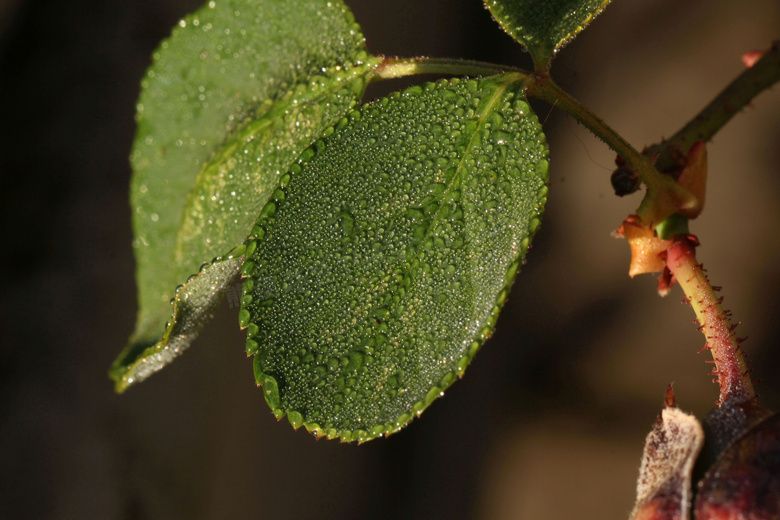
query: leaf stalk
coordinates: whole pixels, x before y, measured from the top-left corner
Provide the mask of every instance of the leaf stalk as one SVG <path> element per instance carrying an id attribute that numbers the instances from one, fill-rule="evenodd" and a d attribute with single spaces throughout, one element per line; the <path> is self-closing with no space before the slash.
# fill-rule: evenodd
<path id="1" fill-rule="evenodd" d="M 487 76 L 507 72 L 517 72 L 528 78 L 530 73 L 514 67 L 478 61 L 443 58 L 416 57 L 412 58 L 396 58 L 383 57 L 381 64 L 374 70 L 370 79 L 374 81 L 392 79 L 423 74 L 436 74 L 478 76 Z"/>
<path id="2" fill-rule="evenodd" d="M 611 148 L 624 160 L 627 165 L 647 187 L 647 193 L 637 212 L 644 225 L 657 225 L 679 209 L 695 205 L 695 197 L 687 190 L 678 185 L 672 177 L 660 173 L 651 162 L 649 158 L 638 151 L 608 125 L 560 87 L 548 76 L 536 76 L 528 83 L 526 91 L 528 95 L 543 100 L 563 110 L 573 117 Z"/>

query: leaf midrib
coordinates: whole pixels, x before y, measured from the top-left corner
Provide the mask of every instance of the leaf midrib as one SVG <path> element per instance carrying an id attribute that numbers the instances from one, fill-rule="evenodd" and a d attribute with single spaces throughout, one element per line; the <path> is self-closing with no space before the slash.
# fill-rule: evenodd
<path id="1" fill-rule="evenodd" d="M 466 159 L 476 142 L 488 118 L 496 104 L 503 98 L 507 89 L 521 77 L 515 74 L 507 74 L 507 78 L 492 95 L 487 102 L 482 104 L 482 110 L 476 119 L 477 123 L 473 133 L 469 138 L 454 172 L 440 198 L 445 198 L 458 183 L 462 184 L 462 177 Z M 386 265 L 385 278 L 387 282 L 382 283 L 381 292 L 385 293 L 393 286 L 392 273 L 404 263 L 413 264 L 415 260 L 419 260 L 419 255 L 424 248 L 422 244 L 433 235 L 440 221 L 441 210 L 441 205 L 433 215 L 431 222 L 413 256 L 408 260 L 399 261 L 395 263 Z M 407 292 L 402 302 L 407 303 L 412 297 L 411 290 Z"/>
<path id="2" fill-rule="evenodd" d="M 520 76 L 513 74 L 507 74 L 507 80 L 499 87 L 486 104 L 484 104 L 484 108 L 477 120 L 477 124 L 461 156 L 455 171 L 442 194 L 441 200 L 451 192 L 454 186 L 458 184 L 463 186 L 462 178 L 466 159 L 475 144 L 475 141 L 483 128 L 486 121 L 493 108 L 500 99 L 502 99 L 509 86 L 520 79 Z M 433 235 L 439 221 L 439 216 L 442 210 L 441 204 L 434 214 L 430 224 L 420 244 L 424 244 L 427 239 Z M 412 258 L 409 262 L 410 264 L 415 260 L 419 259 L 419 253 L 424 248 L 420 245 Z M 408 291 L 405 300 L 410 298 Z"/>
<path id="3" fill-rule="evenodd" d="M 258 120 L 249 124 L 230 138 L 214 158 L 204 165 L 197 177 L 195 184 L 187 197 L 187 201 L 182 211 L 174 254 L 177 264 L 181 264 L 184 259 L 183 251 L 186 237 L 183 231 L 187 219 L 188 211 L 192 204 L 192 199 L 202 186 L 215 177 L 215 172 L 236 153 L 237 149 L 250 138 L 258 135 L 268 127 L 289 108 L 298 105 L 306 105 L 314 103 L 336 92 L 362 75 L 368 75 L 382 62 L 376 58 L 372 58 L 346 72 L 345 76 L 326 87 L 307 92 L 300 97 L 294 95 L 291 88 L 286 96 L 271 103 L 269 110 Z M 327 72 L 332 73 L 337 70 L 335 66 Z M 205 258 L 203 263 L 211 259 Z"/>

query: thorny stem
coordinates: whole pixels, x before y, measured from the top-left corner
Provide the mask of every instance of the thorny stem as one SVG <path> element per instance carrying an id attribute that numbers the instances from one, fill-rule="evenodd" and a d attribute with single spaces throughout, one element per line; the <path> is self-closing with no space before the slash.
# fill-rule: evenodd
<path id="1" fill-rule="evenodd" d="M 645 154 L 649 157 L 656 156 L 655 167 L 662 172 L 668 172 L 676 167 L 675 155 L 686 155 L 692 146 L 699 140 L 708 141 L 736 114 L 747 105 L 759 94 L 780 80 L 780 42 L 775 42 L 753 66 L 745 70 L 736 78 L 697 115 L 673 136 L 660 144 L 649 147 Z"/>
<path id="2" fill-rule="evenodd" d="M 721 303 L 722 299 L 716 295 L 715 289 L 710 283 L 703 268 L 697 261 L 695 255 L 695 237 L 678 237 L 667 251 L 667 265 L 681 287 L 695 312 L 702 332 L 707 342 L 704 348 L 711 352 L 715 367 L 711 374 L 717 376 L 716 382 L 720 385 L 719 403 L 724 403 L 727 398 L 737 398 L 740 402 L 752 399 L 755 395 L 746 360 L 739 346 L 741 340 L 735 336 L 736 325 L 731 325 L 728 312 L 723 309 Z"/>

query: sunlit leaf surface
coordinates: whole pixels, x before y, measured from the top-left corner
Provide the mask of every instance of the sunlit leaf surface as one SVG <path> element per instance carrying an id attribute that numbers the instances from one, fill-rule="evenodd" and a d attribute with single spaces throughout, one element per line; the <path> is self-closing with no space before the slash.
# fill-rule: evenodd
<path id="1" fill-rule="evenodd" d="M 255 374 L 274 413 L 319 435 L 362 441 L 399 430 L 458 378 L 493 328 L 499 310 L 537 227 L 547 195 L 547 149 L 544 135 L 523 94 L 519 75 L 507 74 L 480 80 L 455 80 L 411 88 L 354 111 L 300 157 L 264 209 L 247 244 L 243 305 L 239 319 L 248 332 L 247 352 L 255 355 Z"/>

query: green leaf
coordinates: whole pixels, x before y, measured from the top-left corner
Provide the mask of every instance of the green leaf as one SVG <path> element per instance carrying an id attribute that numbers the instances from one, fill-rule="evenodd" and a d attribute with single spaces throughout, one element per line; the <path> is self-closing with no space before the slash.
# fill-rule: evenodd
<path id="1" fill-rule="evenodd" d="M 154 54 L 154 61 L 142 83 L 142 92 L 138 104 L 138 129 L 131 158 L 134 172 L 131 186 L 139 307 L 135 332 L 110 371 L 119 391 L 141 378 L 136 368 L 144 366 L 143 375 L 150 374 L 149 366 L 160 368 L 187 347 L 211 312 L 236 265 L 222 266 L 215 260 L 243 243 L 259 212 L 277 185 L 280 175 L 313 140 L 342 117 L 362 96 L 369 76 L 379 60 L 368 55 L 360 30 L 347 8 L 339 0 L 217 0 L 184 19 Z M 170 305 L 175 293 L 178 301 L 193 300 L 200 305 Z M 192 274 L 202 279 L 197 283 L 185 283 Z M 177 337 L 176 346 L 167 342 L 170 337 Z"/>
<path id="2" fill-rule="evenodd" d="M 248 333 L 247 352 L 255 355 L 255 375 L 274 414 L 322 436 L 361 441 L 395 432 L 421 412 L 457 378 L 492 331 L 499 310 L 539 223 L 547 191 L 547 147 L 540 125 L 527 104 L 519 74 L 506 74 L 480 80 L 454 80 L 412 88 L 353 111 L 300 156 L 262 213 L 247 243 L 244 292 L 239 320 Z"/>
<path id="3" fill-rule="evenodd" d="M 123 391 L 132 384 L 141 381 L 171 362 L 186 349 L 195 338 L 218 304 L 221 293 L 238 278 L 243 262 L 243 249 L 242 245 L 224 259 L 220 259 L 207 266 L 197 275 L 193 276 L 178 288 L 171 302 L 172 311 L 170 321 L 166 326 L 162 338 L 158 341 L 147 344 L 140 342 L 131 344 L 132 350 L 128 350 L 115 362 L 110 374 L 116 382 L 116 391 Z"/>
<path id="4" fill-rule="evenodd" d="M 484 0 L 494 17 L 506 32 L 528 49 L 533 59 L 536 71 L 540 73 L 547 73 L 553 55 L 583 29 L 604 9 L 611 0 Z"/>

